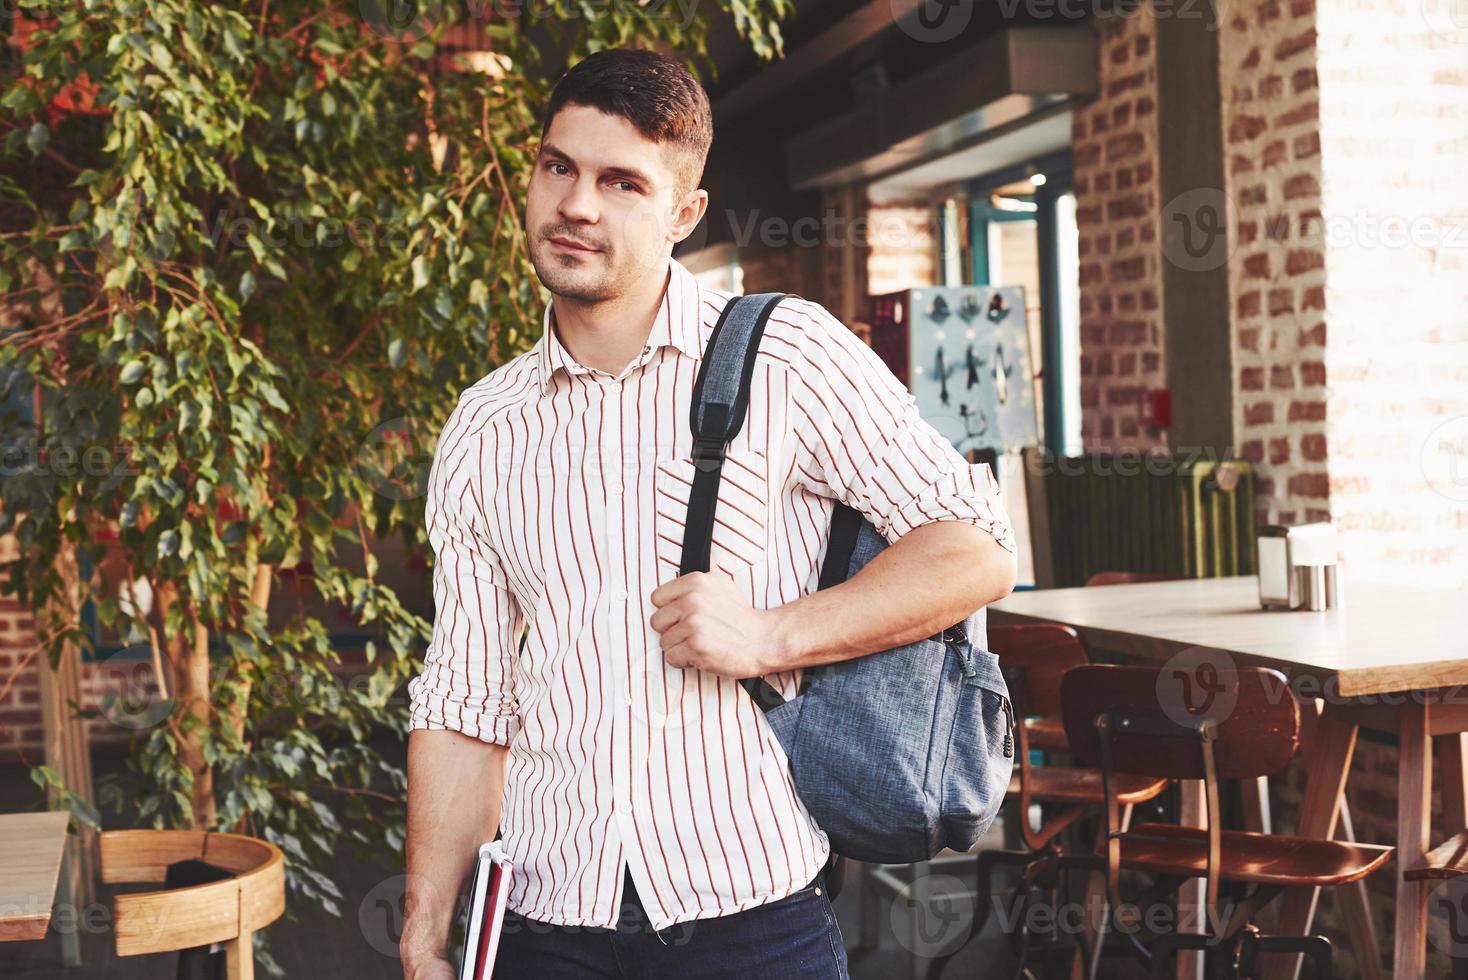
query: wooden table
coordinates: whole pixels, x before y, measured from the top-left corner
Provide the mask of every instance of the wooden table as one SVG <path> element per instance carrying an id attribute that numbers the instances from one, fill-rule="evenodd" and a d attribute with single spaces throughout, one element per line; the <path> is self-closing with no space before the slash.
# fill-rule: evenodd
<path id="1" fill-rule="evenodd" d="M 1399 732 L 1395 979 L 1418 980 L 1425 974 L 1427 886 L 1402 880 L 1401 870 L 1419 861 L 1428 846 L 1433 736 L 1452 736 L 1444 741 L 1445 816 L 1450 831 L 1463 828 L 1468 809 L 1463 767 L 1468 748 L 1460 733 L 1468 732 L 1468 692 L 1453 689 L 1468 682 L 1468 604 L 1460 593 L 1364 583 L 1347 577 L 1341 584 L 1341 607 L 1327 612 L 1264 611 L 1258 605 L 1256 579 L 1247 577 L 1018 592 L 990 607 L 990 623 L 1057 622 L 1074 626 L 1093 651 L 1111 651 L 1142 662 L 1162 663 L 1195 647 L 1229 654 L 1240 665 L 1269 666 L 1283 671 L 1302 698 L 1323 698 L 1324 709 L 1306 746 L 1307 784 L 1300 815 L 1300 834 L 1324 838 L 1335 835 L 1340 803 L 1360 726 Z M 1364 978 L 1380 975 L 1381 956 L 1370 936 L 1354 926 L 1364 914 L 1364 890 L 1341 889 Z M 1309 930 L 1319 890 L 1303 888 L 1287 892 L 1280 910 L 1278 932 L 1299 934 Z M 1183 798 L 1186 819 L 1198 813 L 1196 790 Z"/>
<path id="2" fill-rule="evenodd" d="M 61 812 L 35 812 L 16 814 L 0 814 L 0 942 L 42 940 L 47 934 L 67 833 L 69 814 Z"/>

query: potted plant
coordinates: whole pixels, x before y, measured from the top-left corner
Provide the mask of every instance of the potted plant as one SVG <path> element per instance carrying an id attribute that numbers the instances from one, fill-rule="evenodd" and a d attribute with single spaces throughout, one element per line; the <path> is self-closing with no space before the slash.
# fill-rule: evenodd
<path id="1" fill-rule="evenodd" d="M 469 5 L 265 0 L 223 6 L 186 0 L 19 0 L 0 101 L 0 379 L 38 393 L 36 418 L 4 433 L 8 444 L 32 440 L 26 464 L 0 481 L 0 530 L 19 541 L 7 586 L 36 610 L 61 609 L 43 631 L 53 661 L 64 644 L 87 641 L 57 570 L 95 551 L 99 529 L 117 526 L 114 561 L 147 587 L 148 603 L 125 602 L 95 581 L 73 583 L 110 627 L 145 638 L 166 673 L 169 700 L 137 727 L 130 763 L 144 788 L 137 810 L 144 825 L 237 832 L 266 839 L 283 851 L 289 892 L 336 912 L 341 891 L 323 870 L 344 840 L 401 849 L 404 775 L 367 741 L 374 731 L 406 729 L 406 701 L 398 694 L 430 629 L 383 578 L 372 542 L 402 535 L 411 551 L 426 552 L 419 488 L 438 428 L 463 388 L 534 341 L 541 301 L 518 224 L 547 79 L 585 51 L 630 42 L 693 54 L 703 50 L 709 6 L 686 24 L 662 3 Z M 332 672 L 339 653 L 316 615 L 266 614 L 282 569 L 307 569 L 311 588 L 381 639 L 368 646 L 369 681 L 344 687 Z M 720 0 L 757 52 L 774 54 L 788 0 Z"/>

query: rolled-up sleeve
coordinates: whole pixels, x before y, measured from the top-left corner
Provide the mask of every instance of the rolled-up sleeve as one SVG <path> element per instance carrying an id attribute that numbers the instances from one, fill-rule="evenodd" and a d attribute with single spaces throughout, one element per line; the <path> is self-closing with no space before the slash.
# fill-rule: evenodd
<path id="1" fill-rule="evenodd" d="M 820 305 L 802 301 L 797 308 L 808 314 L 808 327 L 793 371 L 792 394 L 797 407 L 796 440 L 796 478 L 810 491 L 840 500 L 866 516 L 891 544 L 918 525 L 938 521 L 961 521 L 983 529 L 1007 550 L 1015 552 L 1014 536 L 993 474 L 988 464 L 968 462 L 942 434 L 920 416 L 915 398 L 870 347 Z"/>
<path id="2" fill-rule="evenodd" d="M 515 639 L 522 627 L 520 612 L 499 560 L 484 534 L 484 478 L 487 465 L 481 435 L 470 431 L 473 421 L 462 400 L 441 433 L 430 472 L 425 507 L 426 532 L 435 553 L 433 588 L 436 611 L 432 635 L 421 672 L 409 682 L 410 729 L 453 730 L 494 744 L 509 745 L 520 726 L 513 686 Z"/>

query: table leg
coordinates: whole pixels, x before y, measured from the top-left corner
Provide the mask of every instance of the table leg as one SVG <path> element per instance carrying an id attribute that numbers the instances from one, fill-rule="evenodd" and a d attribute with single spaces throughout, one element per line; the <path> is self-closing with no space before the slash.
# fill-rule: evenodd
<path id="1" fill-rule="evenodd" d="M 1178 911 L 1176 929 L 1177 933 L 1199 933 L 1204 931 L 1205 920 L 1208 913 L 1204 906 L 1206 898 L 1204 881 L 1200 878 L 1189 879 L 1178 891 L 1177 903 Z M 1180 785 L 1180 802 L 1179 823 L 1184 826 L 1203 827 L 1206 822 L 1203 786 L 1200 780 L 1181 780 Z M 1179 980 L 1203 980 L 1204 964 L 1203 953 L 1195 951 L 1178 951 L 1175 977 Z"/>
<path id="2" fill-rule="evenodd" d="M 1306 753 L 1306 788 L 1301 807 L 1298 834 L 1302 836 L 1329 839 L 1334 835 L 1340 799 L 1345 787 L 1359 728 L 1346 714 L 1327 705 L 1319 718 L 1314 720 Z M 1302 887 L 1287 890 L 1281 901 L 1278 932 L 1282 935 L 1303 935 L 1309 933 L 1319 894 L 1319 888 Z M 1300 965 L 1299 955 L 1269 957 L 1265 975 L 1270 980 L 1290 980 L 1297 975 Z"/>
<path id="3" fill-rule="evenodd" d="M 1268 777 L 1261 776 L 1254 779 L 1245 779 L 1240 782 L 1243 804 L 1244 830 L 1256 833 L 1269 834 L 1273 833 Z M 1268 933 L 1275 932 L 1277 925 L 1278 903 L 1270 903 L 1255 916 L 1255 924 Z"/>
<path id="4" fill-rule="evenodd" d="M 1369 897 L 1365 880 L 1338 887 L 1335 891 L 1335 897 L 1344 919 L 1361 980 L 1383 980 L 1385 974 L 1380 944 L 1374 920 L 1371 915 Z M 1349 802 L 1343 793 L 1338 802 L 1338 828 L 1334 838 L 1351 843 L 1356 842 Z M 1302 712 L 1302 747 L 1307 754 L 1323 702 L 1315 701 Z M 1269 923 L 1271 931 L 1279 932 L 1277 916 Z M 1273 908 L 1278 911 L 1277 903 Z"/>
<path id="5" fill-rule="evenodd" d="M 1371 915 L 1365 879 L 1354 883 L 1337 887 L 1335 896 L 1342 913 L 1357 961 L 1358 973 L 1362 980 L 1381 980 L 1384 976 L 1383 960 L 1374 920 Z M 1349 805 L 1344 798 L 1340 803 L 1340 831 L 1337 837 L 1351 843 L 1356 842 Z"/>
<path id="6" fill-rule="evenodd" d="M 1267 776 L 1261 776 L 1254 779 L 1241 781 L 1244 810 L 1244 821 L 1245 829 L 1253 832 L 1267 834 L 1272 833 L 1272 817 Z"/>
<path id="7" fill-rule="evenodd" d="M 1468 732 L 1437 736 L 1437 744 L 1440 749 L 1444 827 L 1444 838 L 1450 837 L 1468 828 L 1468 781 L 1465 777 L 1465 766 L 1468 762 Z"/>
<path id="8" fill-rule="evenodd" d="M 1419 980 L 1425 975 L 1427 883 L 1405 881 L 1403 871 L 1419 863 L 1427 848 L 1430 829 L 1431 774 L 1431 740 L 1428 734 L 1429 708 L 1425 703 L 1410 701 L 1399 708 L 1399 752 L 1396 868 L 1397 876 L 1394 975 L 1395 980 Z"/>
<path id="9" fill-rule="evenodd" d="M 59 932 L 63 967 L 75 967 L 82 965 L 79 937 L 86 910 L 76 885 L 75 869 L 79 860 L 78 838 L 69 838 L 63 851 L 63 863 L 58 882 L 58 903 L 67 908 L 69 914 L 56 930 Z"/>

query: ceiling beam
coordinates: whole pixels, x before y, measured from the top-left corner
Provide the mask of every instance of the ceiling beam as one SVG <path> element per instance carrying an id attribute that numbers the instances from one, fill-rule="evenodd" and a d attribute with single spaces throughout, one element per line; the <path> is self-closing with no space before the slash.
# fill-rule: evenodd
<path id="1" fill-rule="evenodd" d="M 801 190 L 871 179 L 937 159 L 1034 118 L 1073 98 L 1094 95 L 1099 87 L 1099 58 L 1095 33 L 1089 26 L 1061 28 L 1013 27 L 986 38 L 977 45 L 897 85 L 860 106 L 811 126 L 786 140 L 786 158 L 791 187 Z"/>
<path id="2" fill-rule="evenodd" d="M 784 58 L 760 67 L 747 79 L 713 101 L 712 107 L 716 120 L 730 119 L 753 108 L 763 101 L 786 92 L 795 85 L 868 40 L 876 36 L 922 5 L 926 0 L 869 0 L 855 11 L 810 39 Z"/>

